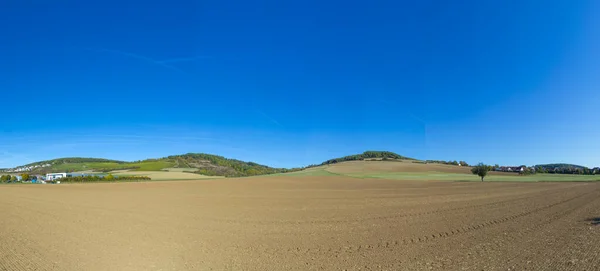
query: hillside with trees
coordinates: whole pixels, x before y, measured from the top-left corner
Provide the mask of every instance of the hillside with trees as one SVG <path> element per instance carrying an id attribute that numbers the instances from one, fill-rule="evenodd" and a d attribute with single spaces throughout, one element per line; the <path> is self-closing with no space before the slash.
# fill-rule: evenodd
<path id="1" fill-rule="evenodd" d="M 318 165 L 312 165 L 308 167 L 327 165 L 332 164 L 349 161 L 366 160 L 372 159 L 375 160 L 381 159 L 382 160 L 415 160 L 417 159 L 402 156 L 398 154 L 392 152 L 386 151 L 366 151 L 361 154 L 356 154 L 328 160 Z"/>
<path id="2" fill-rule="evenodd" d="M 72 157 L 68 157 L 66 158 L 61 158 L 49 160 L 41 161 L 24 165 L 23 167 L 39 165 L 50 164 L 55 164 L 76 163 L 127 163 L 123 161 L 99 158 L 94 158 Z"/>
<path id="3" fill-rule="evenodd" d="M 89 158 L 75 157 L 61 158 L 37 162 L 11 169 L 4 169 L 3 172 L 13 172 L 33 174 L 43 174 L 53 172 L 73 172 L 88 171 L 108 173 L 117 170 L 144 171 L 160 171 L 171 168 L 179 168 L 189 172 L 210 176 L 240 177 L 281 173 L 299 171 L 308 168 L 339 163 L 349 161 L 374 160 L 392 161 L 409 160 L 420 163 L 436 163 L 450 165 L 470 166 L 464 161 L 418 160 L 387 151 L 366 151 L 360 154 L 350 155 L 325 161 L 320 164 L 306 167 L 289 169 L 283 168 L 275 168 L 256 163 L 227 158 L 222 156 L 202 153 L 191 153 L 180 155 L 176 155 L 155 159 L 151 159 L 129 162 L 99 158 Z M 577 165 L 561 163 L 543 164 L 532 167 L 520 166 L 527 169 L 522 174 L 548 173 L 553 174 L 582 174 L 587 175 L 600 173 L 600 168 L 592 169 Z M 496 165 L 490 171 L 496 170 L 500 166 Z"/>
<path id="4" fill-rule="evenodd" d="M 80 171 L 109 172 L 116 170 L 147 171 L 160 171 L 166 168 L 184 168 L 194 170 L 195 168 L 195 173 L 210 176 L 240 177 L 280 173 L 301 170 L 301 168 L 292 169 L 278 168 L 274 168 L 256 163 L 226 158 L 221 156 L 201 153 L 187 153 L 189 154 L 171 156 L 155 159 L 149 159 L 131 162 L 97 158 L 62 158 L 38 162 L 29 164 L 12 169 L 12 171 L 19 172 L 26 172 L 32 174 L 41 174 L 53 172 L 76 172 Z"/>
<path id="5" fill-rule="evenodd" d="M 187 153 L 189 154 L 171 156 L 163 158 L 175 164 L 174 167 L 191 168 L 197 168 L 196 173 L 204 175 L 215 176 L 237 177 L 261 175 L 290 172 L 290 171 L 301 170 L 299 169 L 274 168 L 252 162 L 247 162 L 235 159 L 226 158 L 222 156 L 200 153 Z"/>
<path id="6" fill-rule="evenodd" d="M 77 158 L 79 157 L 53 159 L 29 164 L 14 169 L 26 169 L 19 172 L 28 172 L 32 174 L 42 174 L 52 172 L 69 172 L 86 171 L 103 172 L 107 173 L 116 170 L 147 171 L 159 171 L 169 168 L 183 168 L 191 170 L 195 173 L 210 176 L 240 177 L 292 172 L 302 170 L 309 167 L 319 166 L 313 165 L 306 167 L 288 169 L 284 168 L 275 168 L 256 163 L 227 158 L 222 156 L 202 153 L 187 153 L 189 154 L 176 155 L 155 159 L 149 159 L 130 162 L 98 158 Z M 319 165 L 327 165 L 346 161 L 369 160 L 415 160 L 415 159 L 399 155 L 395 153 L 387 151 L 366 151 L 361 154 L 351 155 L 328 160 Z"/>
<path id="7" fill-rule="evenodd" d="M 597 173 L 594 169 L 586 168 L 588 167 L 578 165 L 563 163 L 556 163 L 552 164 L 545 164 L 535 165 L 534 167 L 538 173 L 561 174 L 578 174 L 591 175 Z"/>

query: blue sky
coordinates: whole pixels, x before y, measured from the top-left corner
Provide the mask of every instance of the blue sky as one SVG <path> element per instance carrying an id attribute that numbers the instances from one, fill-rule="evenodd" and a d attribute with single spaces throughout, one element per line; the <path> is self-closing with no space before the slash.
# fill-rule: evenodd
<path id="1" fill-rule="evenodd" d="M 598 1 L 396 1 L 149 1 L 40 1 L 28 2 L 9 0 L 0 2 L 0 102 L 5 105 L 0 118 L 0 168 L 60 157 L 100 157 L 125 160 L 134 160 L 192 152 L 205 152 L 282 167 L 303 166 L 339 156 L 370 150 L 387 150 L 422 159 L 460 160 L 510 165 L 564 162 L 600 167 L 600 129 L 597 124 L 600 113 L 600 6 Z"/>

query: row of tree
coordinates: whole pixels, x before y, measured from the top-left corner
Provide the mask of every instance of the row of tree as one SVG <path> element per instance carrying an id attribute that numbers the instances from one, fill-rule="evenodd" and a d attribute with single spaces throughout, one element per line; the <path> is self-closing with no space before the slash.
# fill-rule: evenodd
<path id="1" fill-rule="evenodd" d="M 598 170 L 591 169 L 586 167 L 543 167 L 539 166 L 541 167 L 535 167 L 536 172 L 540 173 L 559 174 L 570 174 L 591 175 L 600 174 Z"/>
<path id="2" fill-rule="evenodd" d="M 361 154 L 351 155 L 333 159 L 328 160 L 324 162 L 319 165 L 311 165 L 307 167 L 313 167 L 318 166 L 338 163 L 348 161 L 352 161 L 370 159 L 378 159 L 387 160 L 394 159 L 398 160 L 403 159 L 410 160 L 414 160 L 413 158 L 405 157 L 392 152 L 386 151 L 366 151 Z"/>
<path id="3" fill-rule="evenodd" d="M 559 174 L 557 173 L 566 174 L 582 174 L 593 175 L 600 174 L 600 168 L 592 169 L 581 167 L 575 168 L 571 171 L 564 170 L 560 171 L 555 170 L 551 172 L 547 171 L 544 167 L 540 167 L 536 168 L 532 167 L 527 167 L 523 166 L 524 170 L 518 174 L 525 175 L 529 175 L 539 173 L 554 173 Z M 479 165 L 473 166 L 471 170 L 473 174 L 480 176 L 482 181 L 483 181 L 488 172 L 498 168 L 497 164 L 495 167 L 481 163 L 477 164 Z"/>
<path id="4" fill-rule="evenodd" d="M 134 181 L 151 180 L 151 178 L 147 176 L 115 176 L 111 174 L 105 176 L 83 176 L 67 177 L 58 179 L 58 181 L 67 183 L 74 182 L 94 182 L 127 181 Z"/>
<path id="5" fill-rule="evenodd" d="M 17 176 L 13 175 L 4 175 L 0 176 L 0 182 L 15 182 L 20 181 L 23 182 L 30 181 L 36 178 L 37 177 L 27 174 L 22 174 L 20 175 L 21 179 L 19 180 L 19 178 Z"/>
<path id="6" fill-rule="evenodd" d="M 18 180 L 16 176 L 7 175 L 3 175 L 1 176 L 0 177 L 0 182 L 8 183 L 9 182 L 16 182 Z"/>

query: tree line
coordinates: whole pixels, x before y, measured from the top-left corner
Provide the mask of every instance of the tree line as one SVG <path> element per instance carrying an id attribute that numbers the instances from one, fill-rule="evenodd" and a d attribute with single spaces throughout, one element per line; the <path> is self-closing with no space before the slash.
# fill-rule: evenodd
<path id="1" fill-rule="evenodd" d="M 66 177 L 58 179 L 56 181 L 65 182 L 90 182 L 113 181 L 134 181 L 151 180 L 151 178 L 147 176 L 115 176 L 111 174 L 106 175 L 108 176 L 82 176 Z M 19 181 L 15 175 L 2 175 L 0 178 L 0 182 L 7 183 L 14 183 Z M 35 177 L 28 174 L 22 174 L 20 182 L 32 181 Z"/>
<path id="2" fill-rule="evenodd" d="M 536 172 L 540 173 L 557 174 L 572 174 L 589 175 L 593 175 L 600 174 L 599 170 L 590 169 L 590 168 L 572 165 L 562 164 L 548 164 L 550 165 L 536 166 L 534 167 Z"/>
<path id="3" fill-rule="evenodd" d="M 22 181 L 20 182 L 32 181 L 32 180 L 37 178 L 37 177 L 32 175 L 26 174 L 20 174 L 21 179 L 19 181 L 19 178 L 15 175 L 4 175 L 0 176 L 0 182 L 6 182 L 4 183 L 13 182 Z"/>
<path id="4" fill-rule="evenodd" d="M 0 182 L 7 183 L 12 182 L 16 182 L 18 180 L 16 176 L 7 175 L 3 175 L 1 176 L 0 177 Z"/>
<path id="5" fill-rule="evenodd" d="M 151 178 L 147 176 L 115 176 L 111 174 L 106 175 L 108 176 L 83 176 L 65 177 L 56 180 L 58 181 L 67 183 L 76 182 L 100 182 L 121 181 L 136 181 L 151 180 Z"/>
<path id="6" fill-rule="evenodd" d="M 330 159 L 318 165 L 310 165 L 307 167 L 313 167 L 332 164 L 348 161 L 353 161 L 369 159 L 377 159 L 388 160 L 392 159 L 415 160 L 415 159 L 407 157 L 402 156 L 392 152 L 386 151 L 366 151 L 361 154 L 351 155 L 338 158 Z"/>
<path id="7" fill-rule="evenodd" d="M 541 166 L 537 167 L 532 167 L 520 166 L 525 169 L 521 172 L 518 173 L 521 175 L 530 175 L 539 173 L 562 174 L 573 174 L 592 175 L 596 175 L 600 174 L 600 168 L 590 169 L 586 167 L 574 166 L 569 166 L 561 168 L 556 167 L 556 168 L 549 170 Z M 494 171 L 499 166 L 497 165 L 493 166 L 480 163 L 473 167 L 472 166 L 471 172 L 476 175 L 480 176 L 482 181 L 489 171 Z"/>

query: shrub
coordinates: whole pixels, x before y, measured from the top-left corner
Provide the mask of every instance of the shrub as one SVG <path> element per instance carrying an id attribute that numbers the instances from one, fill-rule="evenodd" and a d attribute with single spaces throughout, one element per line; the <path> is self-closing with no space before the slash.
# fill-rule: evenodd
<path id="1" fill-rule="evenodd" d="M 110 174 L 105 177 L 101 176 L 87 176 L 67 177 L 58 179 L 58 181 L 63 182 L 88 182 L 117 181 L 136 181 L 151 180 L 151 178 L 147 176 L 114 176 Z"/>

